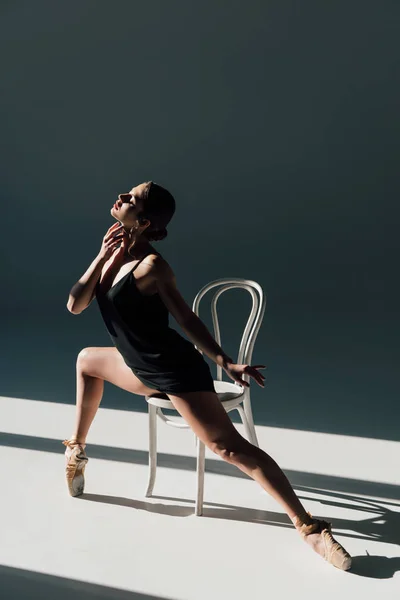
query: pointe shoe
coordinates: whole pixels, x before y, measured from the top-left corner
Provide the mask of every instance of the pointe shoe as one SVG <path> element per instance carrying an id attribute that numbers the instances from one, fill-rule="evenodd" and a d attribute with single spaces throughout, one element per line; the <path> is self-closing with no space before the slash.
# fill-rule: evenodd
<path id="1" fill-rule="evenodd" d="M 332 523 L 328 522 L 324 520 L 314 519 L 309 511 L 306 512 L 314 522 L 308 525 L 302 523 L 300 519 L 296 518 L 294 523 L 296 528 L 304 540 L 308 535 L 317 533 L 321 534 L 321 545 L 317 548 L 312 548 L 329 563 L 335 567 L 342 570 L 347 570 L 351 569 L 352 559 L 350 555 L 337 540 L 334 539 L 331 532 Z"/>
<path id="2" fill-rule="evenodd" d="M 84 449 L 87 445 L 78 443 L 74 440 L 65 440 L 62 442 L 66 447 L 65 453 L 66 461 L 66 478 L 69 494 L 74 497 L 82 495 L 84 490 L 84 470 L 88 460 Z"/>

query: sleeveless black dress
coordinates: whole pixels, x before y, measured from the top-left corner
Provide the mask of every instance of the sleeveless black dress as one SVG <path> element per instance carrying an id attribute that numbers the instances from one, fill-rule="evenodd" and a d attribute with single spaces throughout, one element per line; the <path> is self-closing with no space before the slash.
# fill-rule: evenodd
<path id="1" fill-rule="evenodd" d="M 144 384 L 162 393 L 168 392 L 172 393 L 196 391 L 215 391 L 213 380 L 209 366 L 195 346 L 169 326 L 169 312 L 158 293 L 148 296 L 141 294 L 137 287 L 133 273 L 140 261 L 105 293 L 100 291 L 98 282 L 96 286 L 96 299 L 105 325 L 113 343 L 121 354 L 125 362 Z"/>

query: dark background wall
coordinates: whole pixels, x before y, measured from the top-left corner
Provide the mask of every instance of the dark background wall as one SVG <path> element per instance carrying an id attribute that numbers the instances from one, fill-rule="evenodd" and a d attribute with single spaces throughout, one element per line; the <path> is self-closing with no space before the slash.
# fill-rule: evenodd
<path id="1" fill-rule="evenodd" d="M 252 364 L 268 364 L 267 388 L 251 384 L 254 413 L 257 424 L 399 440 L 398 196 L 399 89 L 394 70 L 398 64 L 398 3 L 389 1 L 288 2 L 284 0 L 122 1 L 111 2 L 82 0 L 65 3 L 21 0 L 0 3 L 1 60 L 2 210 L 1 260 L 2 372 L 0 395 L 75 404 L 75 360 L 82 347 L 111 345 L 95 302 L 78 317 L 67 311 L 68 292 L 98 253 L 103 235 L 114 221 L 109 212 L 118 194 L 149 178 L 167 187 L 176 197 L 177 209 L 166 240 L 155 244 L 175 270 L 180 290 L 190 305 L 201 286 L 218 277 L 242 277 L 259 281 L 267 295 L 267 308 L 254 351 Z M 235 355 L 250 305 L 249 294 L 235 289 L 221 297 L 222 346 Z M 102 406 L 147 411 L 145 400 L 106 384 Z M 204 306 L 203 319 L 211 329 L 211 320 Z"/>

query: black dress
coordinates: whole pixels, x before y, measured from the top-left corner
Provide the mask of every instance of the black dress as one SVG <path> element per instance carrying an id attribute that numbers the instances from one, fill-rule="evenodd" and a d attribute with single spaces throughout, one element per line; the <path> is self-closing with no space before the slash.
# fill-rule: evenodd
<path id="1" fill-rule="evenodd" d="M 96 286 L 96 299 L 103 319 L 111 339 L 126 363 L 144 384 L 160 392 L 174 393 L 196 391 L 215 391 L 213 380 L 209 366 L 195 346 L 169 326 L 169 311 L 157 293 L 147 297 L 138 291 L 133 273 L 139 262 L 105 293 L 100 291 L 98 282 Z"/>

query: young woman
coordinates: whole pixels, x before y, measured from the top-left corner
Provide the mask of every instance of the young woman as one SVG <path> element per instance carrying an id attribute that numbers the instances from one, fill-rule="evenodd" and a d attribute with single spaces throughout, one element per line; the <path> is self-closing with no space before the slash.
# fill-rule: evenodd
<path id="1" fill-rule="evenodd" d="M 70 496 L 80 496 L 84 489 L 84 470 L 88 459 L 85 450 L 88 431 L 101 401 L 105 380 L 131 393 L 142 395 L 165 394 L 194 432 L 211 450 L 258 482 L 283 508 L 304 540 L 321 556 L 336 567 L 345 570 L 351 567 L 351 557 L 331 535 L 331 523 L 314 518 L 301 504 L 285 475 L 273 458 L 241 436 L 223 407 L 215 391 L 209 366 L 194 346 L 198 346 L 234 380 L 242 385 L 250 385 L 241 378 L 246 373 L 264 388 L 264 377 L 259 371 L 264 365 L 235 364 L 215 341 L 206 327 L 187 304 L 178 290 L 173 270 L 167 262 L 149 243 L 167 236 L 166 227 L 175 212 L 175 198 L 163 187 L 151 181 L 136 186 L 128 193 L 120 194 L 110 213 L 118 221 L 106 232 L 98 255 L 71 291 L 67 307 L 74 314 L 80 314 L 95 298 L 114 346 L 84 348 L 77 356 L 77 402 L 74 434 L 62 443 L 66 446 L 66 476 Z M 189 342 L 167 324 L 170 312 L 194 344 Z"/>

